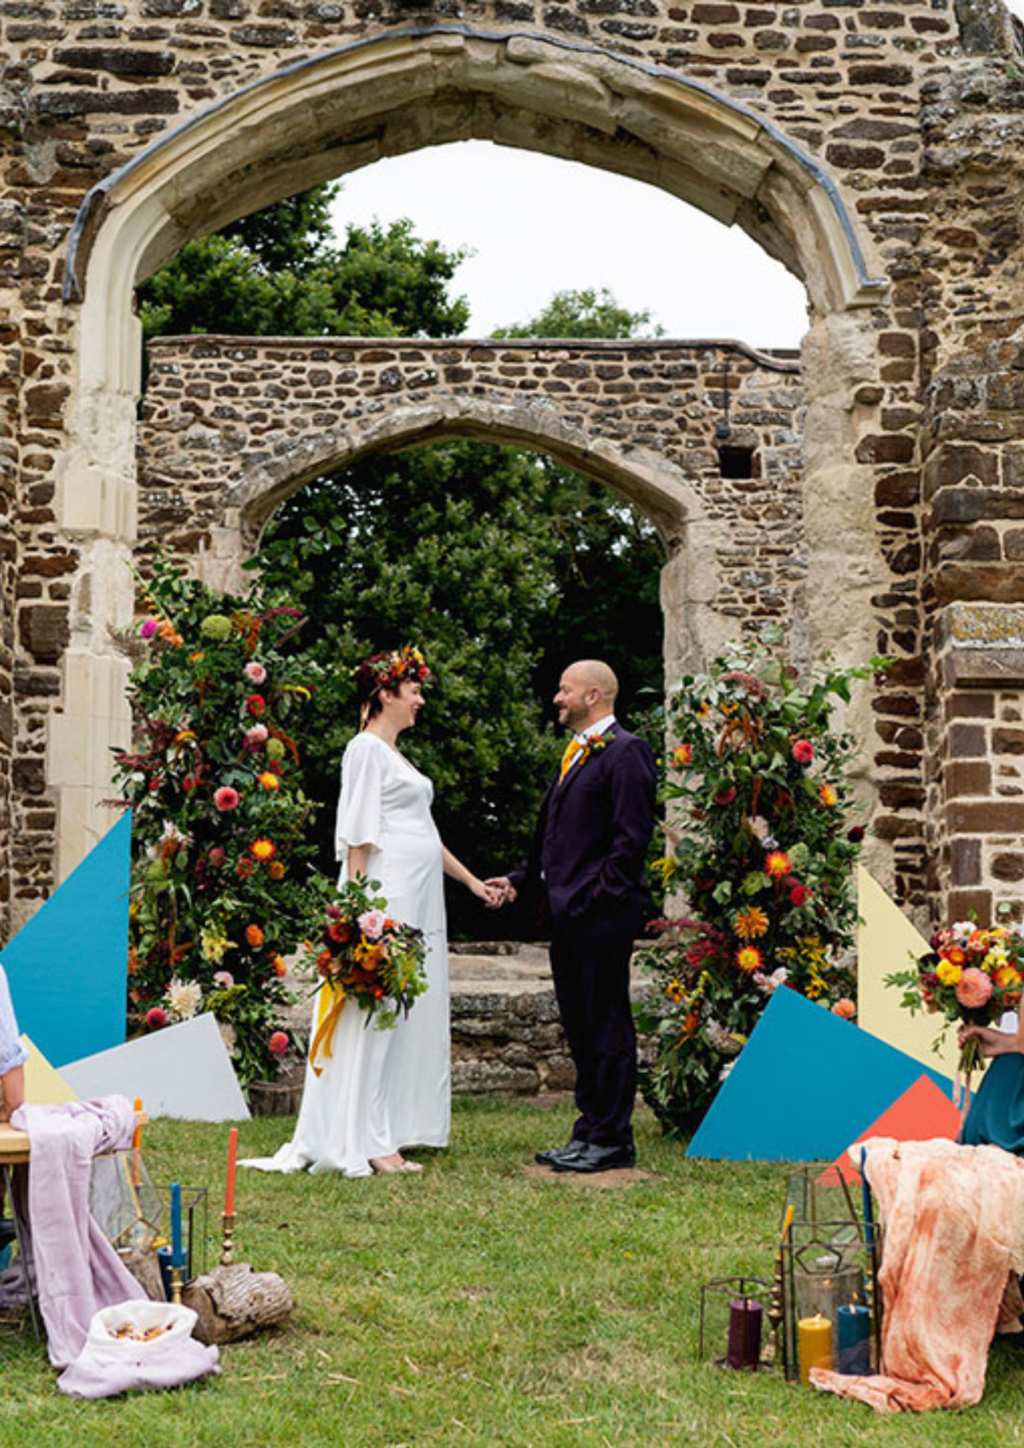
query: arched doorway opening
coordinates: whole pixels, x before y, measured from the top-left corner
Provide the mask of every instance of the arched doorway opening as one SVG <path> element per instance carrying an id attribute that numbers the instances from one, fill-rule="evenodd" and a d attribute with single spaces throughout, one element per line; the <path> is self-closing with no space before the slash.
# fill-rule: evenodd
<path id="1" fill-rule="evenodd" d="M 743 229 L 802 278 L 814 318 L 805 349 L 808 366 L 807 486 L 821 504 L 809 522 L 808 546 L 823 638 L 833 638 L 836 616 L 854 620 L 843 641 L 851 656 L 869 653 L 873 628 L 869 600 L 885 573 L 872 533 L 871 506 L 855 444 L 869 420 L 849 405 L 852 388 L 876 376 L 874 337 L 886 291 L 865 263 L 858 230 L 824 168 L 762 117 L 702 86 L 645 63 L 580 46 L 521 34 L 476 33 L 466 27 L 423 27 L 360 43 L 285 68 L 223 101 L 156 143 L 90 193 L 79 217 L 67 274 L 68 297 L 82 300 L 76 336 L 76 371 L 67 407 L 69 442 L 60 477 L 60 524 L 83 550 L 70 644 L 64 659 L 65 711 L 53 723 L 50 782 L 60 793 L 59 872 L 66 875 L 98 832 L 95 806 L 107 789 L 107 749 L 126 734 L 122 662 L 108 641 L 109 628 L 127 619 L 131 604 L 127 576 L 112 564 L 135 534 L 134 413 L 139 388 L 137 327 L 132 314 L 132 288 L 187 239 L 297 189 L 387 155 L 469 135 L 564 156 L 642 178 Z"/>

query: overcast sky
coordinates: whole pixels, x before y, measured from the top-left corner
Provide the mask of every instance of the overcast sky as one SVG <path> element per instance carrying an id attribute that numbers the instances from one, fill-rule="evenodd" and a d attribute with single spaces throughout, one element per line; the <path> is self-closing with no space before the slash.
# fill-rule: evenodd
<path id="1" fill-rule="evenodd" d="M 632 311 L 648 310 L 669 337 L 732 337 L 760 346 L 798 346 L 806 325 L 805 295 L 801 284 L 736 227 L 727 228 L 661 190 L 584 165 L 475 141 L 418 151 L 383 161 L 347 176 L 335 209 L 335 225 L 411 217 L 419 236 L 474 251 L 458 271 L 453 289 L 470 301 L 469 335 L 487 336 L 494 327 L 535 317 L 557 290 L 608 287 Z M 1010 0 L 1010 8 L 1024 19 L 1024 0 Z"/>

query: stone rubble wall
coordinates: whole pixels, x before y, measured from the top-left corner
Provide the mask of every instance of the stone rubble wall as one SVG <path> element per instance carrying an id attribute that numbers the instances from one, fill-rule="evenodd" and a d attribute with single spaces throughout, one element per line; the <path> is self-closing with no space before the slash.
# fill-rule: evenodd
<path id="1" fill-rule="evenodd" d="M 149 345 L 149 371 L 139 425 L 140 549 L 168 548 L 187 565 L 222 540 L 239 510 L 234 496 L 244 486 L 249 512 L 236 526 L 240 558 L 250 553 L 257 527 L 278 500 L 311 474 L 365 451 L 379 423 L 408 405 L 446 417 L 456 415 L 460 397 L 482 398 L 512 420 L 525 438 L 542 426 L 557 438 L 563 427 L 617 444 L 626 459 L 636 450 L 662 459 L 690 480 L 721 540 L 716 550 L 694 564 L 707 579 L 701 592 L 727 632 L 756 627 L 769 618 L 787 628 L 805 606 L 806 548 L 803 536 L 801 487 L 803 392 L 796 359 L 766 356 L 723 342 L 612 341 L 310 340 L 188 337 L 156 340 Z M 714 432 L 728 416 L 728 446 L 751 448 L 753 478 L 722 477 Z"/>
<path id="2" fill-rule="evenodd" d="M 857 234 L 871 270 L 890 284 L 869 306 L 837 307 L 817 270 L 804 268 L 814 314 L 804 353 L 808 416 L 819 419 L 803 438 L 810 492 L 803 508 L 815 603 L 823 614 L 816 637 L 870 639 L 897 659 L 865 725 L 876 837 L 889 854 L 881 872 L 900 898 L 937 919 L 952 891 L 975 888 L 973 857 L 959 797 L 944 794 L 954 693 L 942 663 L 947 612 L 962 603 L 1011 607 L 1024 598 L 1019 556 L 1019 456 L 1024 437 L 1024 247 L 1024 107 L 1022 30 L 997 0 L 750 0 L 437 0 L 421 6 L 402 0 L 0 0 L 0 633 L 0 933 L 19 925 L 54 886 L 64 834 L 71 860 L 102 827 L 93 805 L 121 716 L 109 624 L 123 622 L 128 599 L 115 564 L 134 533 L 129 450 L 137 394 L 105 357 L 92 357 L 78 296 L 62 294 L 73 228 L 87 192 L 163 137 L 254 83 L 354 42 L 442 26 L 500 38 L 503 60 L 526 77 L 515 103 L 479 87 L 421 101 L 412 86 L 398 119 L 339 134 L 307 155 L 298 134 L 275 194 L 408 148 L 477 135 L 616 167 L 694 198 L 799 270 L 801 216 L 789 179 L 772 172 L 772 196 L 744 191 L 744 160 L 712 124 L 693 130 L 692 174 L 661 165 L 656 136 L 688 135 L 697 124 L 649 74 L 650 110 L 610 109 L 611 80 L 582 83 L 572 59 L 585 51 L 665 68 L 762 117 L 778 153 L 798 146 L 819 166 Z M 271 199 L 256 129 L 230 137 L 230 181 L 218 186 L 214 157 L 205 196 L 186 198 L 175 218 L 182 237 Z M 992 773 L 984 805 L 984 860 L 1003 851 L 1007 777 Z M 562 121 L 527 114 L 527 88 L 551 83 L 552 67 L 566 78 Z M 1002 694 L 1024 687 L 1024 652 L 1009 650 Z M 107 215 L 101 196 L 81 234 L 83 254 Z M 97 436 L 117 461 L 107 473 Z M 865 534 L 877 556 L 855 551 Z"/>

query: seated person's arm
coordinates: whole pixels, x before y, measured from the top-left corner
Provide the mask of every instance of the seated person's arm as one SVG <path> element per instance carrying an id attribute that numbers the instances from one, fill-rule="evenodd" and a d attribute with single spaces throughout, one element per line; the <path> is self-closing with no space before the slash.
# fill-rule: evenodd
<path id="1" fill-rule="evenodd" d="M 24 1103 L 24 1065 L 17 1065 L 0 1077 L 0 1089 L 2 1089 L 2 1105 L 0 1105 L 0 1122 L 7 1122 L 14 1111 Z"/>

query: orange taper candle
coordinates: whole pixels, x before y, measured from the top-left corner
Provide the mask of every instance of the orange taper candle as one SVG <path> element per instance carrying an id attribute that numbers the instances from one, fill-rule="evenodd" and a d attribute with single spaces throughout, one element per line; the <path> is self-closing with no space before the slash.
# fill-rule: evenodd
<path id="1" fill-rule="evenodd" d="M 235 1185 L 238 1135 L 238 1128 L 231 1128 L 229 1134 L 229 1144 L 224 1214 L 230 1216 L 234 1214 Z"/>

